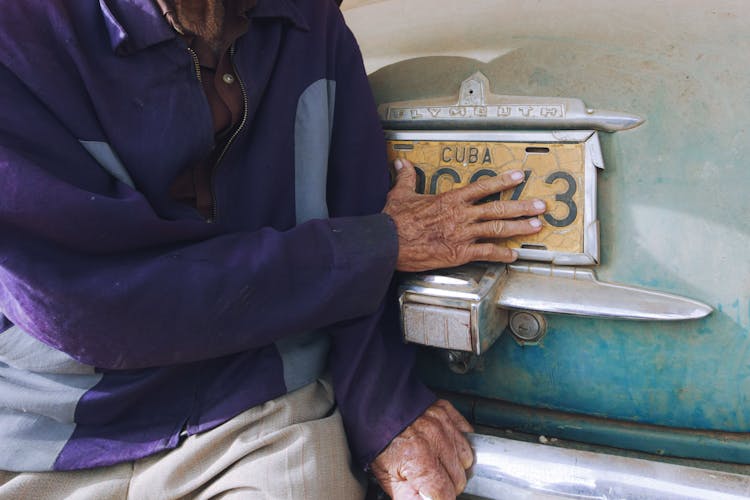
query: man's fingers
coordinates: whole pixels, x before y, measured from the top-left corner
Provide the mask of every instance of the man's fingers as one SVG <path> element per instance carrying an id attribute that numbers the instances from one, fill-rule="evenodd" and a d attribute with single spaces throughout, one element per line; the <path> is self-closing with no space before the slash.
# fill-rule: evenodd
<path id="1" fill-rule="evenodd" d="M 471 426 L 453 407 L 448 401 L 440 400 L 429 407 L 424 413 L 391 442 L 388 446 L 372 463 L 372 470 L 384 490 L 395 500 L 420 500 L 427 498 L 434 500 L 452 500 L 463 491 L 467 482 L 467 470 L 473 463 L 473 453 L 463 433 L 472 430 Z"/>
<path id="2" fill-rule="evenodd" d="M 465 471 L 472 466 L 474 459 L 474 455 L 470 445 L 465 435 L 454 424 L 450 420 L 446 426 L 446 432 L 452 442 L 459 464 L 462 469 L 462 473 L 459 478 L 463 483 L 455 483 L 460 492 L 465 487 L 466 473 Z"/>
<path id="3" fill-rule="evenodd" d="M 456 427 L 451 424 L 446 430 L 453 445 L 455 455 L 458 459 L 457 465 L 460 466 L 460 474 L 457 472 L 451 472 L 451 477 L 457 489 L 457 492 L 461 492 L 466 485 L 466 470 L 472 466 L 474 459 L 473 452 L 467 439 Z"/>
<path id="4" fill-rule="evenodd" d="M 419 432 L 428 443 L 431 449 L 435 451 L 436 458 L 451 480 L 454 495 L 462 491 L 466 483 L 466 473 L 460 459 L 459 453 L 455 445 L 454 429 L 449 417 L 442 407 L 434 405 L 426 411 L 424 416 L 420 418 L 419 427 Z"/>
<path id="5" fill-rule="evenodd" d="M 425 500 L 410 484 L 406 482 L 395 484 L 391 492 L 386 492 L 391 499 L 395 500 Z"/>
<path id="6" fill-rule="evenodd" d="M 444 427 L 444 433 L 439 444 L 440 450 L 440 459 L 441 463 L 451 480 L 455 496 L 461 493 L 465 487 L 467 482 L 466 473 L 466 467 L 464 467 L 461 455 L 457 446 L 458 441 L 457 437 L 465 439 L 452 425 Z"/>
<path id="7" fill-rule="evenodd" d="M 448 499 L 454 499 L 457 494 L 454 483 L 442 460 L 438 451 L 435 447 L 435 441 L 425 433 L 428 429 L 435 430 L 440 427 L 439 423 L 431 422 L 432 418 L 419 418 L 420 436 L 413 439 L 413 456 L 398 467 L 397 476 L 400 480 L 392 484 L 394 500 L 410 498 L 410 494 L 422 494 L 435 500 Z"/>
<path id="8" fill-rule="evenodd" d="M 449 402 L 445 400 L 438 400 L 436 404 L 443 408 L 448 416 L 459 431 L 465 433 L 470 432 L 474 432 L 474 430 L 470 423 L 466 420 L 460 412 Z"/>
<path id="9" fill-rule="evenodd" d="M 400 485 L 394 488 L 394 500 L 398 500 L 401 498 L 411 498 L 407 495 L 416 493 L 420 500 L 425 497 L 435 500 L 452 500 L 456 498 L 457 494 L 454 485 L 445 469 L 441 465 L 434 469 L 429 471 L 422 471 L 423 473 L 414 477 L 406 477 L 408 486 L 411 491 L 402 491 L 403 497 L 399 495 Z"/>
<path id="10" fill-rule="evenodd" d="M 464 187 L 445 193 L 445 195 L 454 196 L 465 202 L 474 202 L 493 194 L 512 188 L 521 183 L 525 178 L 524 172 L 517 170 L 506 172 L 494 177 L 484 177 L 479 180 Z"/>
<path id="11" fill-rule="evenodd" d="M 531 218 L 522 220 L 494 220 L 471 225 L 468 229 L 470 236 L 476 239 L 495 238 L 507 238 L 515 236 L 533 234 L 541 230 L 542 222 L 537 218 Z"/>
<path id="12" fill-rule="evenodd" d="M 474 456 L 473 451 L 464 433 L 473 432 L 474 430 L 470 423 L 456 410 L 450 402 L 444 400 L 440 400 L 435 404 L 442 408 L 450 421 L 451 435 L 453 439 L 459 458 L 464 469 L 470 468 L 474 460 Z"/>
<path id="13" fill-rule="evenodd" d="M 392 190 L 403 191 L 407 191 L 413 193 L 416 191 L 417 174 L 411 162 L 405 159 L 396 159 L 394 162 L 394 166 L 396 173 L 396 181 Z"/>
<path id="14" fill-rule="evenodd" d="M 468 252 L 468 261 L 483 261 L 509 263 L 514 262 L 518 257 L 518 253 L 509 248 L 498 244 L 490 243 L 480 243 L 470 246 Z"/>
<path id="15" fill-rule="evenodd" d="M 538 199 L 533 200 L 511 201 L 497 201 L 474 205 L 467 209 L 467 210 L 473 220 L 480 220 L 509 219 L 524 216 L 532 216 L 542 214 L 546 209 L 546 203 Z"/>

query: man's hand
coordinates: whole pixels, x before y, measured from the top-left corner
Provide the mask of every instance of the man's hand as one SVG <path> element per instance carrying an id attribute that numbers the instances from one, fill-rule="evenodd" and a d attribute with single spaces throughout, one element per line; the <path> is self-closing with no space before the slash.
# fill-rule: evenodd
<path id="1" fill-rule="evenodd" d="M 424 413 L 392 441 L 388 447 L 372 462 L 371 468 L 382 488 L 395 500 L 422 500 L 426 497 L 435 500 L 455 499 L 464 489 L 467 481 L 466 470 L 473 464 L 473 452 L 463 433 L 473 431 L 472 427 L 448 401 L 440 400 L 427 409 Z"/>
<path id="2" fill-rule="evenodd" d="M 389 215 L 396 224 L 399 242 L 397 270 L 411 272 L 458 266 L 473 261 L 513 262 L 517 257 L 516 252 L 495 242 L 486 241 L 536 233 L 541 230 L 541 221 L 536 217 L 514 220 L 523 216 L 535 216 L 543 213 L 547 208 L 543 200 L 499 201 L 475 204 L 480 200 L 488 196 L 514 187 L 524 181 L 524 173 L 518 170 L 506 172 L 495 177 L 485 177 L 470 185 L 438 195 L 424 195 L 416 193 L 416 172 L 409 160 L 395 160 L 397 176 L 395 185 L 389 194 L 383 212 Z"/>

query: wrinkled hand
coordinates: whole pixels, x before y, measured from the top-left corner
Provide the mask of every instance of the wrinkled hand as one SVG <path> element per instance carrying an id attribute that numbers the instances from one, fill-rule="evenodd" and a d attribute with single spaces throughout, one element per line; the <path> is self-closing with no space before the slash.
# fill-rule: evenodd
<path id="1" fill-rule="evenodd" d="M 390 444 L 371 464 L 371 469 L 384 491 L 395 500 L 422 500 L 426 497 L 435 500 L 455 499 L 464 489 L 467 481 L 466 470 L 473 464 L 473 452 L 463 433 L 474 431 L 470 425 L 448 401 L 440 400 L 427 409 L 422 415 L 393 440 Z"/>
<path id="2" fill-rule="evenodd" d="M 486 241 L 536 233 L 541 230 L 541 221 L 536 217 L 519 220 L 512 220 L 522 216 L 535 216 L 545 212 L 546 206 L 542 200 L 498 201 L 476 204 L 480 200 L 490 195 L 515 187 L 524 180 L 524 173 L 517 170 L 506 172 L 495 177 L 485 177 L 467 186 L 437 195 L 425 195 L 416 193 L 416 172 L 409 160 L 396 160 L 397 180 L 389 194 L 383 212 L 389 215 L 395 223 L 399 241 L 398 270 L 412 272 L 457 266 L 473 261 L 513 262 L 517 257 L 516 252 L 498 243 Z"/>

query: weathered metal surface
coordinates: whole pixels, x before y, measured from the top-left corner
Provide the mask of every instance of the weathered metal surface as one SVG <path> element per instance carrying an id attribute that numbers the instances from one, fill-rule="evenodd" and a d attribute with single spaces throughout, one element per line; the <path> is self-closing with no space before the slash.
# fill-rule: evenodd
<path id="1" fill-rule="evenodd" d="M 672 321 L 702 318 L 712 312 L 711 307 L 693 300 L 652 290 L 598 281 L 593 269 L 570 266 L 559 267 L 547 264 L 518 262 L 510 265 L 474 264 L 450 269 L 407 275 L 400 285 L 400 299 L 403 334 L 405 341 L 433 347 L 484 354 L 508 325 L 522 345 L 537 344 L 546 332 L 546 319 L 528 311 L 616 319 Z M 516 315 L 509 325 L 508 309 L 528 312 Z"/>
<path id="2" fill-rule="evenodd" d="M 346 11 L 347 19 L 361 43 L 378 103 L 451 96 L 458 83 L 480 70 L 493 82 L 492 92 L 513 95 L 581 96 L 593 108 L 624 109 L 647 119 L 640 128 L 601 137 L 607 169 L 600 174 L 598 204 L 601 240 L 600 280 L 645 286 L 697 298 L 718 310 L 706 319 L 685 323 L 636 323 L 547 316 L 549 332 L 537 347 L 521 347 L 509 336 L 502 336 L 474 373 L 461 376 L 450 374 L 443 364 L 422 358 L 423 372 L 435 386 L 540 408 L 549 408 L 625 421 L 687 430 L 681 448 L 686 456 L 703 457 L 707 450 L 698 431 L 690 441 L 688 430 L 734 432 L 738 443 L 750 443 L 750 351 L 750 217 L 750 198 L 746 192 L 750 181 L 750 133 L 747 126 L 747 105 L 750 101 L 750 3 L 743 0 L 590 2 L 585 0 L 525 2 L 521 0 L 385 0 Z M 610 429 L 597 435 L 600 442 L 615 440 L 617 433 Z M 750 462 L 750 454 L 739 454 L 736 459 Z"/>
<path id="3" fill-rule="evenodd" d="M 465 492 L 476 497 L 495 500 L 531 498 L 553 499 L 562 498 L 585 499 L 614 499 L 669 500 L 686 499 L 737 500 L 750 497 L 750 477 L 742 475 L 591 452 L 567 449 L 477 434 L 469 434 L 469 439 L 475 452 L 475 460 Z"/>
<path id="4" fill-rule="evenodd" d="M 429 99 L 382 104 L 379 108 L 381 119 L 385 127 L 391 129 L 506 129 L 510 128 L 529 129 L 569 129 L 580 130 L 589 129 L 611 132 L 628 129 L 640 125 L 643 121 L 640 117 L 626 113 L 593 109 L 588 107 L 579 99 L 554 97 L 514 96 L 501 96 L 490 93 L 490 82 L 484 74 L 477 72 L 462 82 L 458 98 Z"/>
<path id="5" fill-rule="evenodd" d="M 504 265 L 468 265 L 435 273 L 423 273 L 411 275 L 400 284 L 400 296 L 402 327 L 405 341 L 451 350 L 472 352 L 477 355 L 485 353 L 502 333 L 509 322 L 507 310 L 496 307 L 498 291 L 502 286 L 506 275 Z"/>
<path id="6" fill-rule="evenodd" d="M 676 461 L 703 468 L 711 468 L 750 475 L 750 465 L 741 465 L 750 463 L 750 442 L 744 433 L 673 428 L 581 414 L 545 409 L 486 398 L 468 396 L 455 393 L 441 392 L 440 396 L 449 400 L 478 428 L 478 432 L 498 435 L 518 433 L 537 436 L 543 435 L 548 439 L 565 441 L 565 446 L 586 449 L 585 442 L 591 449 L 597 449 L 597 445 L 606 447 L 621 454 L 638 458 Z M 694 458 L 696 442 L 701 446 L 701 461 L 685 461 Z M 482 369 L 481 360 L 476 367 Z"/>

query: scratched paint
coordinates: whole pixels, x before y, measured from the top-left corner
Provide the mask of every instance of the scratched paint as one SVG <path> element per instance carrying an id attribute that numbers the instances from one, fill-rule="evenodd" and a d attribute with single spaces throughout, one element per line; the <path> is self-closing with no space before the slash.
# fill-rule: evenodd
<path id="1" fill-rule="evenodd" d="M 711 316 L 700 321 L 670 323 L 610 321 L 548 316 L 550 331 L 539 347 L 521 347 L 505 334 L 484 358 L 481 372 L 463 376 L 451 374 L 438 358 L 424 353 L 420 362 L 423 373 L 435 387 L 537 407 L 673 427 L 750 433 L 750 193 L 750 136 L 747 117 L 750 100 L 750 3 L 741 0 L 706 2 L 695 0 L 605 2 L 540 0 L 536 2 L 493 0 L 386 0 L 373 3 L 361 2 L 345 14 L 361 43 L 378 103 L 455 95 L 461 81 L 478 70 L 489 76 L 494 94 L 581 97 L 589 106 L 635 113 L 648 120 L 640 128 L 601 137 L 607 169 L 599 176 L 602 265 L 596 269 L 601 280 L 651 287 L 701 300 L 717 308 Z"/>

